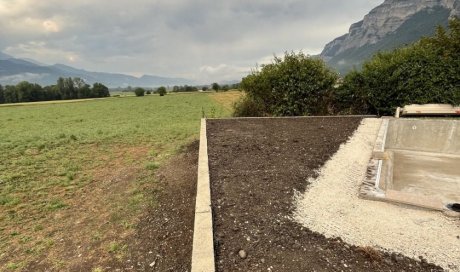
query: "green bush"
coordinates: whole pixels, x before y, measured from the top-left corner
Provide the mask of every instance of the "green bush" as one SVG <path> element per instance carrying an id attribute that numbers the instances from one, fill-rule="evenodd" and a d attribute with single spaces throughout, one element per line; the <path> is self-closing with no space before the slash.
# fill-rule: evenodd
<path id="1" fill-rule="evenodd" d="M 212 85 L 211 85 L 213 90 L 217 92 L 219 91 L 220 87 L 221 86 L 217 83 L 212 83 Z"/>
<path id="2" fill-rule="evenodd" d="M 397 49 L 391 52 L 382 52 L 377 54 L 370 60 L 364 63 L 362 72 L 353 71 L 345 77 L 343 86 L 336 92 L 337 102 L 343 110 L 355 111 L 362 103 L 362 108 L 369 113 L 384 115 L 392 115 L 396 107 L 411 104 L 444 103 L 456 105 L 460 104 L 460 19 L 450 20 L 448 33 L 440 26 L 433 37 L 423 38 L 418 42 L 410 46 Z"/>
<path id="3" fill-rule="evenodd" d="M 301 52 L 297 54 L 293 52 L 290 53 L 286 52 L 284 58 L 279 58 L 275 56 L 273 63 L 267 65 L 263 65 L 260 70 L 256 69 L 249 75 L 243 79 L 240 87 L 246 92 L 247 96 L 242 102 L 236 104 L 235 113 L 243 115 L 247 113 L 254 113 L 263 110 L 265 115 L 285 116 L 306 115 L 319 115 L 328 113 L 331 101 L 333 86 L 339 76 L 327 67 L 321 59 L 315 58 L 305 55 Z"/>
<path id="4" fill-rule="evenodd" d="M 251 98 L 248 96 L 242 96 L 233 106 L 234 109 L 233 116 L 238 117 L 238 116 L 253 117 L 260 117 L 264 116 L 266 111 L 264 107 L 263 101 L 257 101 L 257 98 Z"/>
<path id="5" fill-rule="evenodd" d="M 163 86 L 162 86 L 158 88 L 157 91 L 160 96 L 162 96 L 166 95 L 167 91 L 165 87 Z"/>
<path id="6" fill-rule="evenodd" d="M 363 87 L 365 84 L 365 80 L 364 76 L 360 73 L 356 71 L 352 71 L 347 74 L 343 84 L 337 88 L 336 87 L 335 93 L 334 112 L 340 114 L 366 114 L 370 113 L 369 104 L 368 102 L 369 98 L 369 93 L 367 89 Z"/>
<path id="7" fill-rule="evenodd" d="M 145 92 L 146 91 L 142 88 L 136 88 L 134 91 L 136 96 L 144 96 Z"/>

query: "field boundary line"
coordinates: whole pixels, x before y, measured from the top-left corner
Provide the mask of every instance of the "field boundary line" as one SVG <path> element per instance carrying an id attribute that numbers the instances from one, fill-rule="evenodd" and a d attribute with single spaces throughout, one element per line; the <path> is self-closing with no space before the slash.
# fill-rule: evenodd
<path id="1" fill-rule="evenodd" d="M 197 188 L 195 212 L 194 227 L 193 242 L 192 257 L 191 272 L 214 272 L 215 270 L 214 248 L 213 235 L 213 228 L 211 202 L 211 194 L 207 146 L 206 123 L 206 119 L 201 119 L 200 142 L 199 150 L 198 171 Z"/>
<path id="2" fill-rule="evenodd" d="M 110 98 L 114 98 L 112 97 L 100 97 L 98 98 L 92 98 L 76 99 L 62 100 L 58 100 L 38 101 L 28 102 L 10 103 L 0 104 L 0 107 L 12 107 L 31 106 L 52 105 L 62 104 L 73 103 L 77 103 L 84 102 L 93 101 Z"/>

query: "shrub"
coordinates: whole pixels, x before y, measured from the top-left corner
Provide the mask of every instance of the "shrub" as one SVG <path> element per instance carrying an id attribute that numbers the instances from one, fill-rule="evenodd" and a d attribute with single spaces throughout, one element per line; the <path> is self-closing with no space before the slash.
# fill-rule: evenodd
<path id="1" fill-rule="evenodd" d="M 440 26 L 433 37 L 423 38 L 418 42 L 410 46 L 397 49 L 391 52 L 382 52 L 377 54 L 370 60 L 364 63 L 362 72 L 353 71 L 345 77 L 343 85 L 337 93 L 337 101 L 341 103 L 342 110 L 347 108 L 352 111 L 356 109 L 357 104 L 362 103 L 363 107 L 370 113 L 382 115 L 393 114 L 396 107 L 411 104 L 444 103 L 456 105 L 460 104 L 460 19 L 450 20 L 449 27 L 450 31 L 448 33 Z"/>
<path id="2" fill-rule="evenodd" d="M 0 104 L 5 103 L 3 89 L 2 85 L 0 85 Z"/>
<path id="3" fill-rule="evenodd" d="M 344 114 L 365 114 L 370 113 L 369 104 L 368 102 L 369 98 L 368 90 L 364 87 L 365 83 L 365 79 L 363 75 L 356 71 L 352 71 L 347 74 L 344 80 L 344 83 L 335 90 L 335 105 L 334 109 L 335 113 Z"/>
<path id="4" fill-rule="evenodd" d="M 88 92 L 93 93 L 89 96 L 96 97 L 110 97 L 110 93 L 108 87 L 106 86 L 101 83 L 94 83 L 93 86 L 92 90 L 89 90 L 89 86 L 85 86 L 82 88 L 88 88 Z M 85 92 L 84 89 L 83 92 Z"/>
<path id="5" fill-rule="evenodd" d="M 163 86 L 162 86 L 158 88 L 157 91 L 158 92 L 160 96 L 162 96 L 166 95 L 167 91 L 165 87 Z"/>
<path id="6" fill-rule="evenodd" d="M 213 82 L 211 86 L 214 91 L 218 92 L 220 88 L 220 85 L 219 84 L 215 82 L 214 84 Z"/>
<path id="7" fill-rule="evenodd" d="M 152 92 L 149 90 L 147 90 L 146 93 L 148 95 L 150 95 Z"/>
<path id="8" fill-rule="evenodd" d="M 144 96 L 145 92 L 146 91 L 142 88 L 136 88 L 134 91 L 136 96 Z"/>
<path id="9" fill-rule="evenodd" d="M 333 86 L 339 76 L 327 67 L 321 59 L 315 58 L 305 55 L 301 52 L 297 54 L 293 52 L 289 53 L 286 52 L 284 58 L 279 58 L 275 56 L 273 63 L 262 66 L 261 70 L 256 69 L 249 75 L 243 79 L 240 87 L 246 92 L 248 101 L 241 102 L 239 110 L 242 110 L 243 105 L 252 109 L 262 110 L 263 109 L 266 115 L 286 116 L 327 114 L 329 111 Z M 255 103 L 261 104 L 255 108 Z"/>
<path id="10" fill-rule="evenodd" d="M 257 101 L 257 98 L 251 98 L 248 96 L 242 96 L 233 106 L 234 109 L 233 116 L 238 117 L 238 116 L 253 117 L 260 117 L 265 115 L 266 110 L 262 101 L 261 100 Z"/>
<path id="11" fill-rule="evenodd" d="M 185 86 L 173 86 L 173 87 L 172 91 L 175 92 L 197 92 L 198 90 L 198 88 L 193 86 L 183 85 Z"/>

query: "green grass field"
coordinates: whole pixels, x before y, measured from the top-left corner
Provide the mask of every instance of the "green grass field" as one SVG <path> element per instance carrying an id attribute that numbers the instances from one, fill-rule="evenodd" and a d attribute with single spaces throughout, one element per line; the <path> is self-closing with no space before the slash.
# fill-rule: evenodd
<path id="1" fill-rule="evenodd" d="M 152 182 L 151 174 L 166 159 L 177 152 L 185 145 L 198 138 L 200 121 L 203 114 L 209 117 L 230 116 L 230 99 L 236 100 L 239 94 L 223 98 L 216 94 L 195 93 L 158 96 L 112 98 L 93 100 L 78 103 L 42 104 L 0 107 L 0 270 L 19 270 L 29 262 L 38 258 L 47 258 L 56 269 L 65 269 L 67 264 L 53 253 L 63 249 L 58 244 L 72 231 L 80 241 L 99 241 L 102 248 L 117 242 L 115 237 L 124 237 L 119 233 L 127 232 L 135 222 L 136 213 L 143 204 L 155 200 L 143 194 L 143 189 Z M 89 219 L 88 210 L 95 210 L 98 215 Z M 83 222 L 80 228 L 74 228 L 76 222 Z"/>

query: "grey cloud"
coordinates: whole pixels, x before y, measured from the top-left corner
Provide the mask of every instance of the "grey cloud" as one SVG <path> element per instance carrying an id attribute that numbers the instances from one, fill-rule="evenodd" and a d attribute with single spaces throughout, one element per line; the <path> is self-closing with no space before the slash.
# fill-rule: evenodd
<path id="1" fill-rule="evenodd" d="M 242 0 L 226 1 L 204 0 L 159 0 L 105 1 L 81 0 L 69 1 L 49 0 L 45 1 L 23 0 L 0 0 L 0 49 L 19 56 L 33 58 L 46 63 L 59 62 L 90 70 L 139 74 L 157 74 L 165 76 L 181 76 L 203 81 L 238 78 L 263 58 L 282 51 L 303 49 L 307 53 L 317 53 L 328 42 L 337 36 L 346 32 L 350 24 L 361 19 L 370 9 L 383 1 L 353 0 L 348 1 L 336 0 L 327 1 L 315 0 L 258 0 L 248 1 Z M 46 32 L 39 23 L 47 20 L 54 20 L 59 27 L 59 32 L 55 33 Z M 16 4 L 16 11 L 1 10 L 5 2 Z M 73 63 L 67 59 L 70 54 L 77 55 Z"/>

